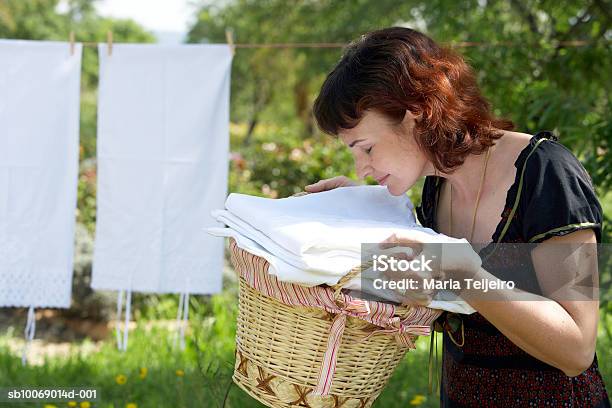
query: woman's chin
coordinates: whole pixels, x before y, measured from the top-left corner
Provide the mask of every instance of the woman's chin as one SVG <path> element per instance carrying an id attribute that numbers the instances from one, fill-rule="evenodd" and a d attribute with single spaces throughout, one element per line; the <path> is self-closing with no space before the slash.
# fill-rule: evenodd
<path id="1" fill-rule="evenodd" d="M 387 189 L 391 195 L 395 196 L 399 196 L 404 195 L 407 191 L 408 190 L 398 188 L 394 186 L 390 185 L 386 185 Z"/>

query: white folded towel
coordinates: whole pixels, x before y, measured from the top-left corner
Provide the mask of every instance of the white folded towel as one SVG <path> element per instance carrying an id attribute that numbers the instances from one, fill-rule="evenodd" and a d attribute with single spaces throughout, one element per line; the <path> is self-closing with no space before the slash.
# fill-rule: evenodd
<path id="1" fill-rule="evenodd" d="M 239 247 L 252 254 L 263 258 L 270 264 L 268 272 L 277 277 L 280 281 L 304 285 L 304 279 L 310 278 L 310 282 L 313 282 L 313 278 L 316 271 L 305 271 L 294 266 L 269 252 L 256 242 L 232 228 L 208 228 L 207 230 L 210 234 L 221 237 L 230 237 L 234 239 Z M 401 303 L 402 299 L 398 293 L 392 290 L 388 289 L 383 290 L 374 288 L 373 282 L 367 278 L 357 277 L 346 283 L 345 288 L 351 290 L 356 297 L 360 297 L 360 293 L 365 293 L 376 297 L 380 299 L 397 303 Z M 457 313 L 468 314 L 474 313 L 476 311 L 464 301 L 455 299 L 454 295 L 445 291 L 439 291 L 428 307 Z M 338 275 L 328 277 L 328 281 L 322 281 L 318 284 L 323 284 L 334 285 L 339 279 Z"/>
<path id="2" fill-rule="evenodd" d="M 226 202 L 226 210 L 213 211 L 213 218 L 231 228 L 215 228 L 207 230 L 213 235 L 234 237 L 240 247 L 269 261 L 273 273 L 282 281 L 311 286 L 324 284 L 334 285 L 349 271 L 361 264 L 361 247 L 363 243 L 378 243 L 395 233 L 426 234 L 429 242 L 455 242 L 456 240 L 417 225 L 412 211 L 413 207 L 407 196 L 396 197 L 389 194 L 386 188 L 381 186 L 361 186 L 340 188 L 316 194 L 282 199 L 269 199 L 239 194 L 231 194 Z M 451 306 L 442 309 L 469 313 L 473 311 L 466 303 L 451 302 Z M 394 292 L 385 294 L 375 290 L 375 295 L 384 297 L 397 302 L 398 298 Z M 351 289 L 363 289 L 359 278 L 347 285 Z"/>
<path id="3" fill-rule="evenodd" d="M 248 222 L 251 226 L 260 231 L 291 252 L 300 255 L 336 249 L 360 252 L 361 243 L 378 242 L 388 237 L 387 232 L 398 227 L 413 228 L 417 226 L 412 210 L 413 206 L 407 196 L 392 196 L 384 186 L 356 186 L 339 188 L 315 194 L 279 199 L 270 199 L 240 194 L 231 194 L 225 204 L 228 211 Z"/>
<path id="4" fill-rule="evenodd" d="M 228 211 L 213 211 L 213 215 L 217 221 L 223 223 L 229 227 L 259 244 L 268 251 L 294 267 L 303 270 L 308 271 L 312 277 L 308 282 L 301 283 L 310 286 L 318 285 L 324 283 L 329 284 L 333 284 L 346 272 L 359 264 L 359 252 L 353 251 L 331 250 L 327 252 L 322 251 L 317 254 L 305 254 L 301 255 L 290 252 L 276 241 L 261 232 Z"/>

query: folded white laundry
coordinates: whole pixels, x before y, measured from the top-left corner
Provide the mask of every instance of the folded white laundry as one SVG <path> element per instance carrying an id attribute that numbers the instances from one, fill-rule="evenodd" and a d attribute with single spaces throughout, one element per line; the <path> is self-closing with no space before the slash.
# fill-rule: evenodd
<path id="1" fill-rule="evenodd" d="M 407 196 L 394 197 L 383 186 L 361 186 L 340 188 L 325 192 L 277 200 L 232 193 L 226 201 L 226 211 L 213 211 L 215 219 L 237 230 L 295 267 L 324 274 L 342 275 L 360 263 L 362 245 L 366 243 L 378 243 L 395 233 L 399 233 L 425 236 L 428 242 L 448 243 L 459 241 L 429 229 L 418 226 L 412 213 L 412 205 Z"/>
<path id="2" fill-rule="evenodd" d="M 228 211 L 244 220 L 248 220 L 249 224 L 269 237 L 274 237 L 274 241 L 295 254 L 315 253 L 335 249 L 359 251 L 362 243 L 381 241 L 389 236 L 388 231 L 397 227 L 413 228 L 417 226 L 415 218 L 412 212 L 413 206 L 407 196 L 392 196 L 384 186 L 357 186 L 339 188 L 315 194 L 281 199 L 270 199 L 240 194 L 231 194 L 225 204 Z"/>
<path id="3" fill-rule="evenodd" d="M 255 241 L 246 237 L 233 228 L 222 228 L 218 227 L 206 229 L 210 234 L 221 237 L 230 237 L 234 239 L 239 247 L 257 256 L 264 258 L 270 264 L 268 272 L 276 276 L 281 281 L 303 285 L 306 278 L 310 278 L 310 283 L 314 282 L 312 272 L 301 270 L 269 252 Z M 361 297 L 365 294 L 381 300 L 402 303 L 402 298 L 395 290 L 375 288 L 372 279 L 357 277 L 349 281 L 345 286 L 355 297 Z M 476 311 L 466 302 L 458 299 L 451 293 L 444 291 L 439 291 L 428 307 L 457 313 L 470 314 Z M 327 281 L 321 280 L 319 284 L 333 285 L 341 278 L 337 276 L 327 276 Z"/>
<path id="4" fill-rule="evenodd" d="M 268 251 L 282 259 L 287 263 L 298 269 L 308 271 L 312 277 L 311 281 L 301 283 L 311 286 L 318 285 L 323 283 L 330 284 L 336 283 L 340 276 L 360 263 L 360 253 L 356 251 L 331 250 L 327 252 L 322 251 L 316 254 L 304 254 L 300 255 L 293 253 L 282 246 L 278 244 L 278 242 L 264 234 L 228 211 L 221 211 L 217 210 L 212 212 L 213 217 L 219 222 L 223 223 L 246 237 L 251 239 L 259 244 Z"/>
<path id="5" fill-rule="evenodd" d="M 213 228 L 208 231 L 214 235 L 234 237 L 241 248 L 267 259 L 271 266 L 271 272 L 283 281 L 309 286 L 325 284 L 334 285 L 349 271 L 361 264 L 362 243 L 377 243 L 396 233 L 426 235 L 428 242 L 453 242 L 457 240 L 418 226 L 412 212 L 413 207 L 407 196 L 397 197 L 390 195 L 384 186 L 360 186 L 340 188 L 321 193 L 277 200 L 232 193 L 226 202 L 226 210 L 213 211 L 213 218 L 231 228 Z M 349 289 L 362 290 L 388 300 L 399 301 L 397 292 L 376 290 L 367 279 L 357 278 L 348 285 Z M 442 309 L 468 313 L 474 311 L 464 302 L 450 302 L 450 306 L 442 304 Z"/>
<path id="6" fill-rule="evenodd" d="M 270 265 L 268 272 L 273 275 L 277 276 L 281 281 L 290 283 L 303 284 L 302 282 L 304 271 L 286 262 L 281 258 L 272 254 L 256 242 L 232 228 L 213 227 L 206 230 L 213 236 L 233 238 L 239 247 L 257 256 L 264 258 Z M 329 281 L 335 280 L 330 276 Z M 326 283 L 322 280 L 321 284 Z"/>

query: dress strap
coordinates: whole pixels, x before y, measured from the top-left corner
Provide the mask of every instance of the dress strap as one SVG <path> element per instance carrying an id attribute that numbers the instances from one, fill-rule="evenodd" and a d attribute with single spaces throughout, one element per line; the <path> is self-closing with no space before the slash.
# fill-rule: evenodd
<path id="1" fill-rule="evenodd" d="M 550 131 L 546 131 L 548 130 L 544 131 L 540 131 L 535 134 L 534 137 L 537 140 L 542 139 L 542 138 L 554 141 L 558 141 L 559 139 L 555 134 Z"/>

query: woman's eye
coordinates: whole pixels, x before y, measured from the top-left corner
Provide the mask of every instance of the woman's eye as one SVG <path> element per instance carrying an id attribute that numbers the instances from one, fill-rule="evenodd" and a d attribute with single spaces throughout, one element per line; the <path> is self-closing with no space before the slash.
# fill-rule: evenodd
<path id="1" fill-rule="evenodd" d="M 370 154 L 370 153 L 372 149 L 372 147 L 367 148 L 365 150 L 366 154 Z"/>

